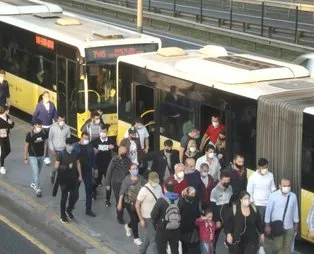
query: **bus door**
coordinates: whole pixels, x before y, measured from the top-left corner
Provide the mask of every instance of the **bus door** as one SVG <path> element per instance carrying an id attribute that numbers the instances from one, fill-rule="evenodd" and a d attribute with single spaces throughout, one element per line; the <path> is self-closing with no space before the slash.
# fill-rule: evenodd
<path id="1" fill-rule="evenodd" d="M 135 103 L 135 117 L 141 117 L 149 133 L 149 143 L 150 150 L 154 150 L 159 148 L 159 132 L 155 130 L 157 126 L 156 121 L 157 121 L 156 116 L 157 115 L 156 108 L 156 102 L 157 90 L 140 84 L 135 84 L 135 100 L 133 100 Z"/>
<path id="2" fill-rule="evenodd" d="M 57 59 L 57 107 L 58 113 L 64 115 L 67 123 L 71 128 L 76 128 L 77 124 L 77 115 L 76 117 L 77 109 L 77 66 L 75 62 L 71 60 L 58 56 Z"/>

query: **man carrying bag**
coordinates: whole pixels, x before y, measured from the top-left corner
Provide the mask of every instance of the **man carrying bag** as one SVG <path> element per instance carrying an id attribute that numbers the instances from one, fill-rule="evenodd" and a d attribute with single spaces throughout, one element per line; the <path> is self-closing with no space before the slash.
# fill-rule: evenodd
<path id="1" fill-rule="evenodd" d="M 272 193 L 269 198 L 266 209 L 265 216 L 265 233 L 272 236 L 273 240 L 273 253 L 278 254 L 286 254 L 291 253 L 291 243 L 293 240 L 294 234 L 298 229 L 299 220 L 298 205 L 296 195 L 291 191 L 291 185 L 290 180 L 283 178 L 280 182 L 280 189 Z"/>

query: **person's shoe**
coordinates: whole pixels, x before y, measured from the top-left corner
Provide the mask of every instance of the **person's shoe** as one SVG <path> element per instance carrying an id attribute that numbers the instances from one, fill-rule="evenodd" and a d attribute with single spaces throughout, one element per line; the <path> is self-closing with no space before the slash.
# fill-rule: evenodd
<path id="1" fill-rule="evenodd" d="M 7 174 L 6 173 L 6 169 L 3 167 L 0 168 L 0 173 L 3 175 Z"/>
<path id="2" fill-rule="evenodd" d="M 96 214 L 91 211 L 86 211 L 86 215 L 92 217 L 96 217 Z"/>
<path id="3" fill-rule="evenodd" d="M 60 220 L 61 222 L 65 224 L 65 223 L 69 223 L 69 222 L 68 218 L 64 217 L 61 217 Z"/>
<path id="4" fill-rule="evenodd" d="M 34 191 L 36 191 L 36 195 L 37 197 L 41 197 L 42 195 L 42 190 L 39 188 L 38 188 Z"/>
<path id="5" fill-rule="evenodd" d="M 36 185 L 33 183 L 31 183 L 30 187 L 34 190 L 36 191 L 37 189 Z"/>
<path id="6" fill-rule="evenodd" d="M 117 217 L 118 223 L 122 225 L 126 224 L 125 223 L 124 219 L 119 217 Z"/>
<path id="7" fill-rule="evenodd" d="M 55 176 L 50 175 L 52 176 L 50 176 L 51 184 L 54 184 L 55 182 Z"/>
<path id="8" fill-rule="evenodd" d="M 142 242 L 140 238 L 136 238 L 135 240 L 134 238 L 134 244 L 138 246 L 142 245 Z"/>
<path id="9" fill-rule="evenodd" d="M 95 192 L 92 193 L 92 198 L 93 200 L 97 200 L 97 193 Z"/>
<path id="10" fill-rule="evenodd" d="M 125 227 L 125 232 L 127 237 L 131 237 L 132 235 L 132 231 L 130 227 L 129 228 L 128 224 L 125 224 L 124 229 Z"/>
<path id="11" fill-rule="evenodd" d="M 67 215 L 70 220 L 73 220 L 74 219 L 74 215 L 73 215 L 71 210 L 67 209 L 66 212 Z"/>
<path id="12" fill-rule="evenodd" d="M 111 207 L 111 202 L 107 200 L 105 202 L 105 206 L 107 207 Z"/>

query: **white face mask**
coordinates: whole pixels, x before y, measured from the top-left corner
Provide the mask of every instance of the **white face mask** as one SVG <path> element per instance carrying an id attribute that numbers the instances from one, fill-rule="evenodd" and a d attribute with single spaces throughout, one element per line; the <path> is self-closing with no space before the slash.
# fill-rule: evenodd
<path id="1" fill-rule="evenodd" d="M 40 127 L 35 127 L 35 129 L 34 129 L 36 133 L 38 133 L 43 129 Z"/>
<path id="2" fill-rule="evenodd" d="M 160 183 L 154 182 L 150 182 L 150 185 L 154 188 L 156 188 L 159 184 Z"/>
<path id="3" fill-rule="evenodd" d="M 89 140 L 85 139 L 83 139 L 82 144 L 85 145 L 89 144 Z"/>
<path id="4" fill-rule="evenodd" d="M 245 199 L 241 201 L 243 206 L 248 207 L 250 205 L 250 201 L 247 199 Z"/>
<path id="5" fill-rule="evenodd" d="M 43 98 L 43 102 L 46 104 L 49 103 L 50 99 L 48 98 Z"/>
<path id="6" fill-rule="evenodd" d="M 208 176 L 208 172 L 201 172 L 201 176 L 203 177 L 207 177 Z"/>
<path id="7" fill-rule="evenodd" d="M 102 138 L 106 138 L 107 137 L 107 133 L 105 132 L 100 132 L 100 137 Z"/>
<path id="8" fill-rule="evenodd" d="M 64 121 L 60 121 L 59 124 L 60 127 L 64 126 L 65 122 Z"/>
<path id="9" fill-rule="evenodd" d="M 183 179 L 184 175 L 184 173 L 185 172 L 181 171 L 176 174 L 176 175 L 179 179 Z"/>
<path id="10" fill-rule="evenodd" d="M 214 153 L 208 153 L 208 158 L 212 159 L 213 157 L 214 159 Z"/>
<path id="11" fill-rule="evenodd" d="M 98 119 L 94 121 L 95 124 L 99 124 L 100 123 L 100 119 Z"/>
<path id="12" fill-rule="evenodd" d="M 4 80 L 4 77 L 2 76 L 0 76 L 0 82 L 1 84 Z"/>
<path id="13" fill-rule="evenodd" d="M 195 151 L 196 153 L 196 147 L 190 147 L 190 152 L 194 153 Z"/>
<path id="14" fill-rule="evenodd" d="M 268 172 L 268 169 L 266 168 L 262 168 L 261 170 L 260 168 L 260 172 L 263 176 L 264 175 Z"/>
<path id="15" fill-rule="evenodd" d="M 282 193 L 287 194 L 290 192 L 291 188 L 292 187 L 282 187 L 281 189 Z"/>
<path id="16" fill-rule="evenodd" d="M 212 122 L 212 124 L 216 129 L 219 125 L 219 122 Z"/>

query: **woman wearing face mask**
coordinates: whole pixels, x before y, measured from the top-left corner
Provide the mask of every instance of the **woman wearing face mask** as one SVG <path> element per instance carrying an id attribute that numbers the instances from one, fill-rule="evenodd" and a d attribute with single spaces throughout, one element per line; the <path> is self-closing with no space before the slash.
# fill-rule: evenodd
<path id="1" fill-rule="evenodd" d="M 200 200 L 201 198 L 201 207 L 203 211 L 204 211 L 210 207 L 210 200 L 211 192 L 216 185 L 216 183 L 212 176 L 209 173 L 209 169 L 208 164 L 204 163 L 201 166 L 200 171 L 200 175 L 202 183 L 201 186 L 202 190 Z"/>
<path id="2" fill-rule="evenodd" d="M 201 155 L 201 154 L 197 146 L 196 140 L 192 139 L 188 142 L 187 148 L 184 154 L 183 161 L 185 162 L 187 158 L 192 158 L 196 161 Z"/>
<path id="3" fill-rule="evenodd" d="M 255 206 L 250 203 L 250 194 L 245 191 L 241 191 L 239 195 L 239 200 L 231 206 L 226 216 L 226 222 L 224 228 L 225 232 L 227 236 L 226 242 L 229 247 L 230 254 L 256 254 L 259 247 L 264 241 L 264 230 L 262 224 L 261 218 L 258 210 Z"/>
<path id="4" fill-rule="evenodd" d="M 134 241 L 135 245 L 139 246 L 143 243 L 139 237 L 138 228 L 139 219 L 136 210 L 135 206 L 138 194 L 142 186 L 144 186 L 146 182 L 144 178 L 137 173 L 139 172 L 137 164 L 132 164 L 129 171 L 131 173 L 125 177 L 122 183 L 119 196 L 119 201 L 117 207 L 118 211 L 122 211 L 124 202 L 125 207 L 129 214 L 130 218 L 130 222 L 127 224 L 125 224 L 125 229 L 127 237 L 131 237 L 133 233 Z"/>
<path id="5" fill-rule="evenodd" d="M 182 254 L 193 254 L 198 253 L 198 246 L 199 240 L 197 226 L 196 228 L 195 223 L 196 219 L 200 217 L 199 203 L 196 198 L 196 190 L 192 187 L 188 187 L 182 191 L 182 197 L 177 204 L 181 214 L 180 233 L 181 236 L 180 239 L 182 243 Z"/>

